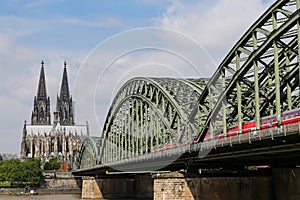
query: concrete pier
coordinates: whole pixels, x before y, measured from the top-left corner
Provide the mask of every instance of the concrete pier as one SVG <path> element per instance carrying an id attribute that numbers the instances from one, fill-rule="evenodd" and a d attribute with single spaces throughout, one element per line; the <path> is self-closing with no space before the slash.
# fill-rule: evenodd
<path id="1" fill-rule="evenodd" d="M 177 172 L 173 172 L 164 174 L 157 174 L 153 175 L 147 174 L 115 176 L 99 178 L 87 177 L 83 178 L 82 187 L 82 199 L 134 199 L 177 200 L 211 200 L 215 199 L 230 200 L 254 200 L 273 200 L 300 199 L 300 169 L 295 168 L 293 169 L 271 169 L 267 175 L 251 176 L 230 176 L 208 177 L 198 174 L 186 174 Z"/>
<path id="2" fill-rule="evenodd" d="M 104 199 L 101 191 L 95 178 L 93 177 L 83 177 L 82 182 L 82 199 Z"/>
<path id="3" fill-rule="evenodd" d="M 144 174 L 146 175 L 130 175 L 108 176 L 95 178 L 93 177 L 84 177 L 82 181 L 82 199 L 130 199 L 153 199 L 153 181 L 150 175 Z"/>

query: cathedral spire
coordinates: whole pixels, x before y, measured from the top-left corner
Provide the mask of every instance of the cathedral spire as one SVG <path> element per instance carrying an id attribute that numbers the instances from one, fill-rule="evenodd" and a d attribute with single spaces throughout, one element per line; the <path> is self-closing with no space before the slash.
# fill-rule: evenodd
<path id="1" fill-rule="evenodd" d="M 67 64 L 65 60 L 64 64 L 64 68 L 62 80 L 60 95 L 60 98 L 65 100 L 70 98 L 69 91 L 68 81 L 67 70 L 67 66 L 66 68 Z"/>
<path id="2" fill-rule="evenodd" d="M 51 98 L 47 97 L 46 85 L 44 67 L 44 61 L 41 62 L 41 67 L 39 81 L 38 85 L 37 96 L 34 97 L 34 102 L 32 114 L 31 123 L 33 125 L 50 125 L 51 121 L 50 112 L 50 99 Z"/>
<path id="3" fill-rule="evenodd" d="M 61 85 L 60 96 L 57 96 L 56 109 L 54 112 L 54 123 L 55 127 L 59 122 L 60 124 L 61 125 L 74 125 L 74 111 L 72 97 L 70 96 L 69 89 L 67 71 L 67 64 L 65 60 L 64 65 L 64 67 L 62 81 Z"/>
<path id="4" fill-rule="evenodd" d="M 44 99 L 48 98 L 47 97 L 46 86 L 45 78 L 44 67 L 44 62 L 42 59 L 41 66 L 39 81 L 38 86 L 37 96 L 37 100 Z"/>

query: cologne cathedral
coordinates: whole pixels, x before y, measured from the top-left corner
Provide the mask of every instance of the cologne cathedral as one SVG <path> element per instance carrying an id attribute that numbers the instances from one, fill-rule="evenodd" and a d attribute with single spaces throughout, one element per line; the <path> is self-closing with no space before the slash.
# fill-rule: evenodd
<path id="1" fill-rule="evenodd" d="M 47 97 L 46 82 L 44 68 L 44 63 L 42 60 L 37 92 L 37 96 L 34 97 L 33 106 L 33 110 L 31 116 L 31 124 L 24 123 L 21 146 L 21 153 L 20 155 L 22 159 L 31 158 L 40 158 L 43 160 L 47 160 L 53 157 L 56 157 L 74 167 L 78 161 L 80 151 L 82 143 L 83 137 L 89 135 L 88 130 L 88 124 L 82 125 L 76 125 L 74 118 L 74 103 L 70 94 L 69 89 L 67 71 L 67 65 L 64 61 L 64 66 L 60 92 L 56 99 L 56 106 L 53 114 L 54 118 L 52 125 L 51 122 L 50 99 L 48 95 Z"/>

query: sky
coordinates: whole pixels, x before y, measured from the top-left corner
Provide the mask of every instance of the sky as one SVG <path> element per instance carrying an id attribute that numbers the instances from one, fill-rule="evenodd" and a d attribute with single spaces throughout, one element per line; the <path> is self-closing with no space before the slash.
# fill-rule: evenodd
<path id="1" fill-rule="evenodd" d="M 100 136 L 105 118 L 111 102 L 119 89 L 128 79 L 138 76 L 173 77 L 198 77 L 210 75 L 237 41 L 275 0 L 252 0 L 248 1 L 234 0 L 125 0 L 106 1 L 102 0 L 97 1 L 45 0 L 1 0 L 0 5 L 0 131 L 0 153 L 19 153 L 24 120 L 30 123 L 33 106 L 33 99 L 36 94 L 39 75 L 42 59 L 45 63 L 45 69 L 47 93 L 51 102 L 51 114 L 54 110 L 55 100 L 60 88 L 64 61 L 67 62 L 70 89 L 75 103 L 75 120 L 77 124 L 84 124 L 87 119 L 89 123 L 91 135 Z"/>

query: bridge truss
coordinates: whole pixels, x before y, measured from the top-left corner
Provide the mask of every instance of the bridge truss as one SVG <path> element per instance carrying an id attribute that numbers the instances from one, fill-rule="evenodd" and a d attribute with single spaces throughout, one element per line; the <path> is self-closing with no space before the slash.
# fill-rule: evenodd
<path id="1" fill-rule="evenodd" d="M 207 81 L 206 79 L 185 79 L 155 78 L 134 78 L 126 83 L 120 90 L 113 102 L 107 117 L 103 133 L 103 148 L 99 154 L 103 162 L 110 162 L 138 156 L 162 149 L 166 148 L 167 143 L 170 148 L 181 143 L 186 143 L 191 140 L 192 135 L 190 130 L 185 130 L 187 122 L 188 116 L 203 90 Z"/>
<path id="2" fill-rule="evenodd" d="M 206 86 L 198 101 L 198 105 L 193 111 L 190 117 L 189 123 L 197 126 L 198 121 L 200 124 L 198 138 L 199 142 L 203 140 L 207 132 L 213 133 L 216 130 L 222 129 L 225 134 L 228 126 L 238 124 L 239 133 L 242 129 L 242 123 L 246 121 L 255 120 L 257 130 L 260 126 L 260 118 L 265 116 L 276 115 L 279 123 L 281 118 L 281 113 L 287 110 L 299 107 L 299 39 L 300 30 L 299 23 L 299 12 L 300 0 L 293 1 L 281 0 L 273 4 L 250 28 L 237 43 L 225 58 L 212 77 Z M 216 83 L 222 83 L 222 87 L 215 87 Z M 216 94 L 219 98 L 210 98 Z"/>
<path id="3" fill-rule="evenodd" d="M 243 122 L 255 120 L 257 130 L 260 126 L 260 118 L 265 116 L 276 115 L 279 124 L 282 112 L 299 107 L 300 99 L 299 93 L 300 87 L 299 77 L 300 49 L 300 0 L 278 0 L 257 20 L 235 45 L 223 61 L 210 79 L 135 78 L 129 81 L 120 89 L 111 106 L 105 122 L 103 133 L 98 146 L 88 142 L 81 156 L 81 168 L 92 166 L 96 164 L 113 162 L 148 154 L 168 148 L 176 147 L 193 143 L 196 137 L 198 143 L 202 142 L 208 133 L 210 138 L 214 138 L 214 133 L 221 130 L 226 134 L 227 128 L 237 123 L 239 132 L 241 132 Z"/>

